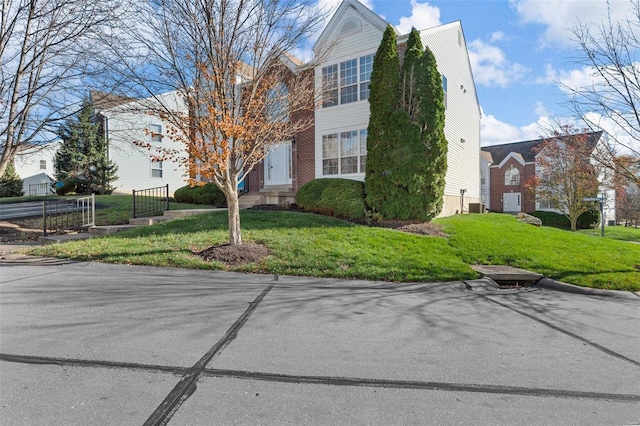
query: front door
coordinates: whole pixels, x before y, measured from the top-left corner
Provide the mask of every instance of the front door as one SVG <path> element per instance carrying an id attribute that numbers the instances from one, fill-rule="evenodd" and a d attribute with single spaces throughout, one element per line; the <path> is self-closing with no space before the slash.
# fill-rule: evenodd
<path id="1" fill-rule="evenodd" d="M 503 212 L 508 213 L 521 212 L 521 193 L 503 193 Z"/>
<path id="2" fill-rule="evenodd" d="M 284 142 L 273 147 L 270 151 L 265 160 L 264 178 L 265 186 L 288 185 L 292 183 L 292 147 L 291 142 Z"/>

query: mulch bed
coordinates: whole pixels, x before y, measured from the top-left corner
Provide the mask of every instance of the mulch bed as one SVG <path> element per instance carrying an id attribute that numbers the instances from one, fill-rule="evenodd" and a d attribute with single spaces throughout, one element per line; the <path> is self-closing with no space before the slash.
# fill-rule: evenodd
<path id="1" fill-rule="evenodd" d="M 263 245 L 250 243 L 244 243 L 240 245 L 232 246 L 227 243 L 216 245 L 194 253 L 200 256 L 207 261 L 218 261 L 226 264 L 227 266 L 232 267 L 250 263 L 257 263 L 261 261 L 271 254 L 269 248 Z"/>

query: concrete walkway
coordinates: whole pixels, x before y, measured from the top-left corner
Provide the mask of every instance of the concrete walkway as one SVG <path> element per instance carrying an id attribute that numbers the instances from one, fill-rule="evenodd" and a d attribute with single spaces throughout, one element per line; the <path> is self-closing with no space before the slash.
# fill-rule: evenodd
<path id="1" fill-rule="evenodd" d="M 0 424 L 5 425 L 155 425 L 300 424 L 327 425 L 488 424 L 497 425 L 635 424 L 640 420 L 640 299 L 603 298 L 543 290 L 495 290 L 486 281 L 404 284 L 258 275 L 71 262 L 63 265 L 33 264 L 0 264 Z"/>

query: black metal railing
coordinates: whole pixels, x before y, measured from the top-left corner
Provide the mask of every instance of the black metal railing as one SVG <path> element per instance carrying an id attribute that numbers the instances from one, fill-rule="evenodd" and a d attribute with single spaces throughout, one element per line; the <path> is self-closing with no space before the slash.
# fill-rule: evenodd
<path id="1" fill-rule="evenodd" d="M 29 184 L 28 192 L 29 192 L 28 196 L 48 195 L 52 193 L 53 193 L 51 186 L 49 183 L 41 183 L 37 184 Z"/>
<path id="2" fill-rule="evenodd" d="M 169 209 L 169 185 L 167 184 L 166 186 L 151 188 L 140 190 L 133 190 L 133 218 L 155 215 Z"/>
<path id="3" fill-rule="evenodd" d="M 46 236 L 51 233 L 59 232 L 76 231 L 80 231 L 95 225 L 95 195 L 59 200 L 51 200 L 43 201 L 43 235 Z"/>

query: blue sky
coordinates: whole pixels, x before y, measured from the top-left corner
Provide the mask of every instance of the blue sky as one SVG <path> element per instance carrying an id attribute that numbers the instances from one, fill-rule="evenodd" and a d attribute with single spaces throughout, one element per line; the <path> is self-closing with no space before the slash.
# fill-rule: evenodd
<path id="1" fill-rule="evenodd" d="M 437 0 L 426 2 L 411 0 L 359 0 L 404 33 L 409 33 L 411 26 L 421 29 L 461 20 L 469 52 L 480 104 L 483 114 L 481 125 L 481 142 L 483 146 L 538 138 L 549 125 L 549 117 L 565 120 L 572 117 L 566 105 L 568 98 L 559 83 L 571 86 L 580 86 L 590 81 L 588 68 L 576 62 L 578 48 L 569 29 L 579 22 L 601 22 L 607 16 L 607 1 L 603 0 Z M 611 13 L 614 18 L 624 18 L 630 9 L 629 0 L 610 0 Z M 319 0 L 327 8 L 335 7 L 341 0 Z"/>

